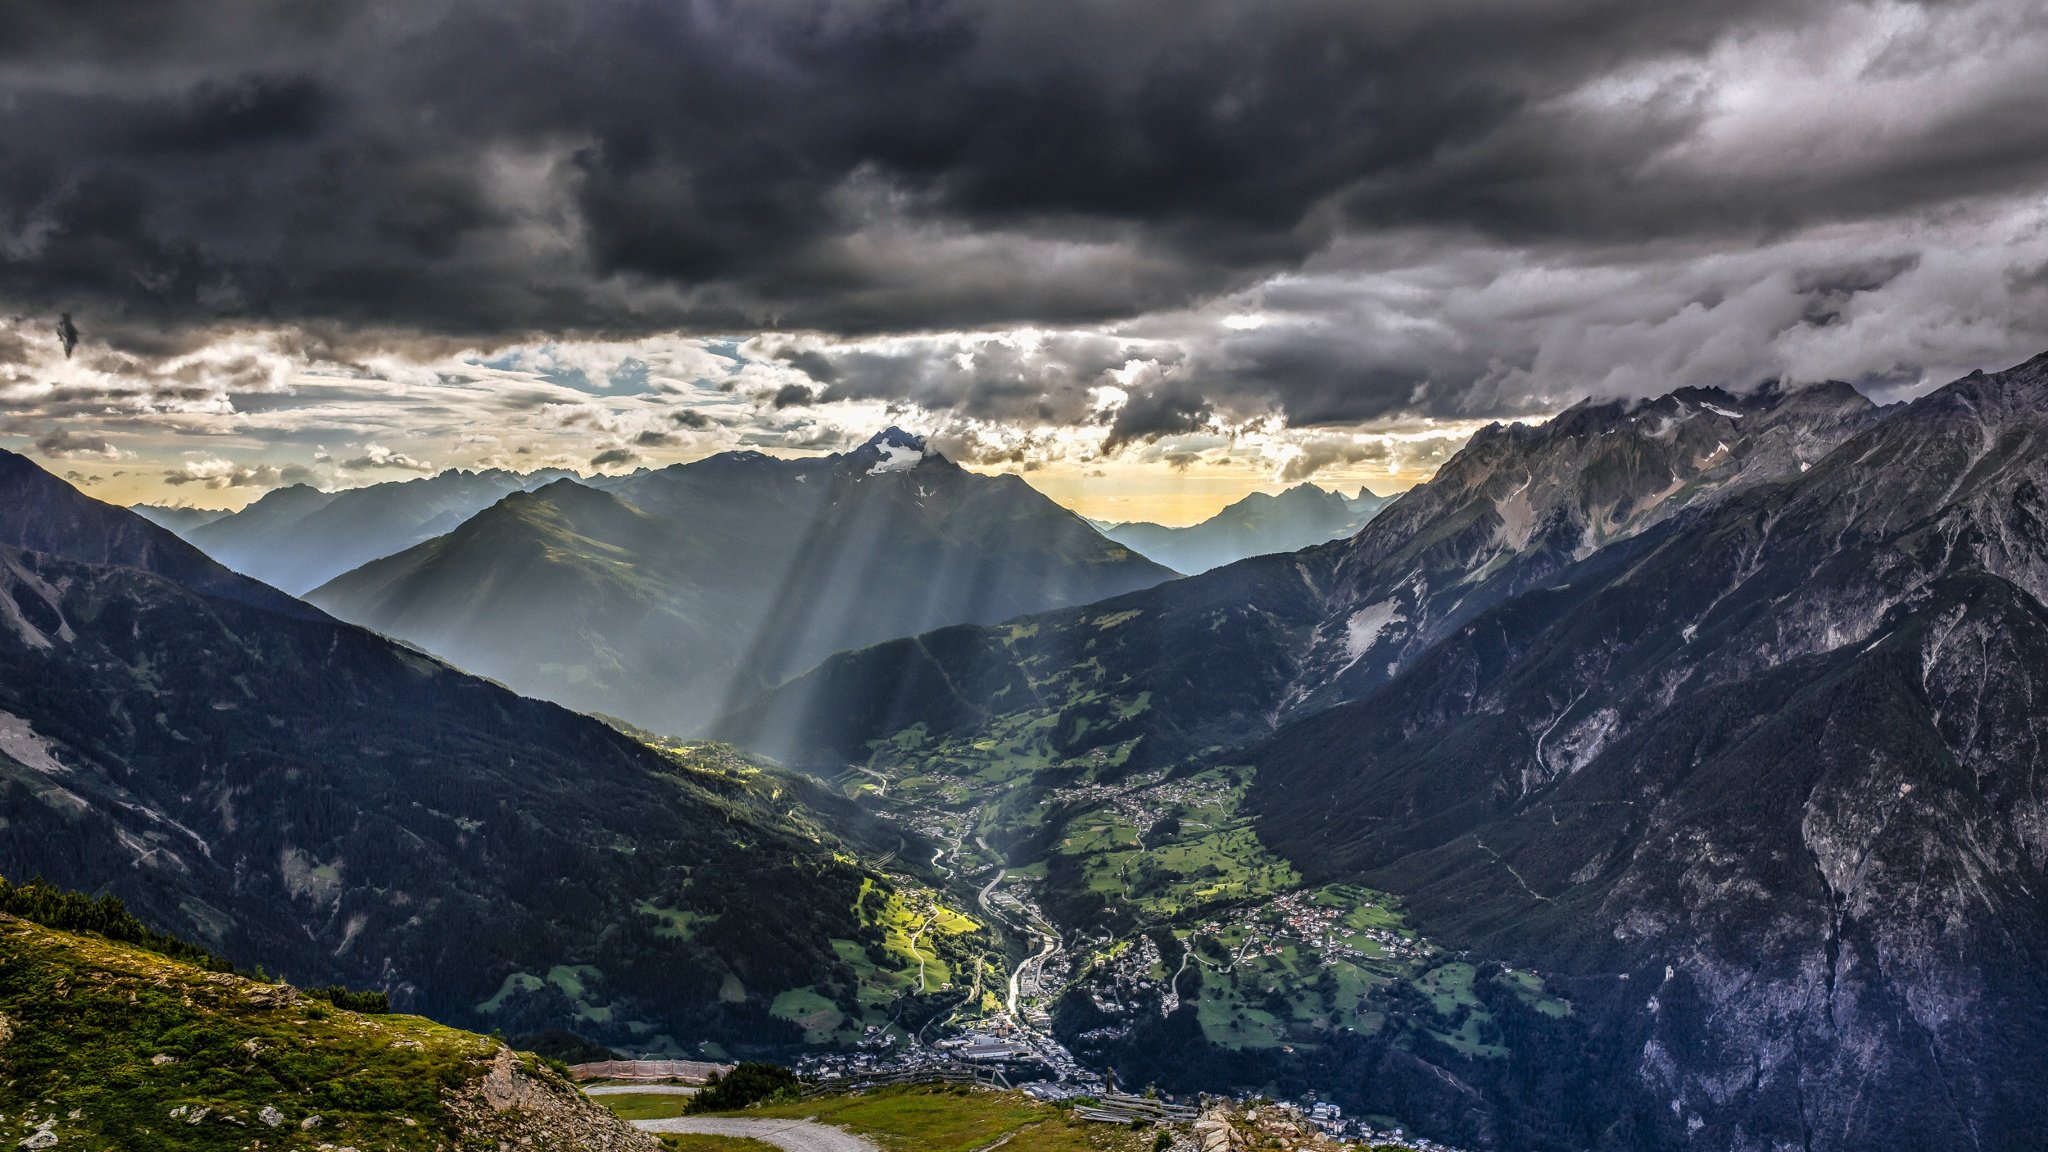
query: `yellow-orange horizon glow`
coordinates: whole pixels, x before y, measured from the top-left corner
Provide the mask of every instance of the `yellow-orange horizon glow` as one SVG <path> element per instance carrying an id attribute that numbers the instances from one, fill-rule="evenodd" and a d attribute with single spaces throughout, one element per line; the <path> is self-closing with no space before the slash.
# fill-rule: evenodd
<path id="1" fill-rule="evenodd" d="M 1106 522 L 1144 521 L 1174 527 L 1200 523 L 1253 491 L 1275 494 L 1304 482 L 1352 496 L 1363 486 L 1385 497 L 1429 480 L 1435 467 L 1404 467 L 1391 471 L 1383 465 L 1323 469 L 1303 481 L 1277 480 L 1270 469 L 1252 465 L 1200 466 L 1177 469 L 1163 463 L 1107 461 L 1084 465 L 1057 463 L 1027 471 L 1014 465 L 968 465 L 970 470 L 987 475 L 1014 473 L 1051 500 L 1084 517 Z M 237 510 L 263 496 L 271 489 L 243 488 L 192 491 L 165 487 L 155 474 L 130 467 L 120 476 L 87 484 L 73 483 L 93 498 L 117 505 L 160 504 Z M 77 470 L 63 461 L 40 461 L 57 474 Z M 821 454 L 770 450 L 771 454 L 793 456 Z"/>
<path id="2" fill-rule="evenodd" d="M 1148 522 L 1177 528 L 1203 522 L 1254 491 L 1276 494 L 1304 482 L 1352 496 L 1363 486 L 1383 496 L 1403 491 L 1429 479 L 1432 470 L 1390 474 L 1385 468 L 1318 472 L 1305 481 L 1278 481 L 1268 471 L 1210 468 L 1178 470 L 1159 465 L 1137 465 L 1113 469 L 1050 467 L 1024 472 L 1013 469 L 975 468 L 983 473 L 1016 472 L 1037 491 L 1076 514 L 1101 522 Z"/>

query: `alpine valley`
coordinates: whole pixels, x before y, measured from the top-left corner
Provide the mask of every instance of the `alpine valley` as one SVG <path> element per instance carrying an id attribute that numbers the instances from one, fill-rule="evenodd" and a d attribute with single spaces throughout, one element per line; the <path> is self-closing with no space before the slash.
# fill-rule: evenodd
<path id="1" fill-rule="evenodd" d="M 842 655 L 717 721 L 712 731 L 908 806 L 951 814 L 950 835 L 1032 882 L 1070 970 L 1054 1005 L 1054 1028 L 1083 1057 L 1180 1090 L 1223 1084 L 1316 1092 L 1469 1146 L 1529 1148 L 2025 1148 L 2041 1128 L 2048 1064 L 2031 1040 L 2048 1012 L 2040 723 L 2048 646 L 2048 356 L 1881 410 L 1842 384 L 1734 393 L 1686 389 L 1646 403 L 1581 404 L 1539 427 L 1492 427 L 1353 538 L 994 628 L 951 628 Z"/>
<path id="2" fill-rule="evenodd" d="M 448 1024 L 650 1055 L 765 1056 L 842 1069 L 940 1060 L 935 1043 L 988 1033 L 1020 1077 L 1322 1100 L 1370 1123 L 1470 1149 L 2016 1149 L 2035 1147 L 2048 1077 L 2048 859 L 2048 356 L 1882 408 L 1846 384 L 1681 390 L 1644 402 L 1582 402 L 1539 424 L 1494 424 L 1383 509 L 1306 487 L 1245 503 L 1185 540 L 1088 524 L 1014 479 L 973 474 L 894 428 L 849 453 L 790 461 L 744 452 L 610 479 L 458 473 L 337 495 L 289 488 L 208 524 L 156 510 L 189 538 L 87 497 L 17 455 L 0 460 L 0 872 L 118 896 L 147 925 L 304 984 L 349 983 Z M 343 534 L 314 520 L 353 506 L 367 558 L 296 599 L 200 551 Z M 0 923 L 51 957 L 84 944 Z M 90 963 L 141 973 L 142 959 L 94 952 Z"/>

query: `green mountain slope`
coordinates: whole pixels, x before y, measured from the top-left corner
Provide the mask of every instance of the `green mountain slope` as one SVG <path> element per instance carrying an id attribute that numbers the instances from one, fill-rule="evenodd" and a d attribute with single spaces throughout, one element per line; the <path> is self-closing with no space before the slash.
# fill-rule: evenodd
<path id="1" fill-rule="evenodd" d="M 1107 539 L 1014 477 L 979 477 L 925 450 L 921 441 L 892 430 L 854 452 L 818 460 L 780 460 L 753 453 L 730 454 L 609 483 L 607 492 L 566 481 L 507 499 L 440 538 L 344 575 L 313 592 L 309 599 L 342 617 L 411 642 L 528 693 L 665 732 L 689 732 L 718 711 L 839 650 L 952 623 L 985 622 L 1151 586 L 1173 574 Z"/>
<path id="2" fill-rule="evenodd" d="M 805 1038 L 782 996 L 800 991 L 828 1002 L 855 1033 L 914 985 L 919 956 L 891 946 L 887 918 L 917 894 L 911 880 L 890 880 L 858 862 L 861 855 L 929 855 L 873 824 L 817 786 L 716 749 L 655 749 L 593 720 L 465 675 L 230 572 L 134 514 L 91 501 L 21 457 L 0 454 L 0 870 L 122 896 L 148 922 L 300 981 L 386 988 L 407 1009 L 512 1035 L 559 1026 L 641 1051 L 673 1051 L 682 1041 L 775 1047 Z M 950 937 L 957 968 L 985 936 Z"/>
<path id="3" fill-rule="evenodd" d="M 512 1053 L 496 1041 L 410 1016 L 348 1012 L 287 985 L 252 981 L 88 932 L 56 930 L 0 913 L 0 1136 L 23 1148 L 162 1149 L 171 1152 L 356 1147 L 401 1150 L 529 1148 L 579 1152 L 650 1152 L 659 1146 L 592 1103 L 535 1057 Z"/>
<path id="4" fill-rule="evenodd" d="M 1109 525 L 1102 528 L 1103 534 L 1174 570 L 1193 575 L 1250 557 L 1295 551 L 1352 535 L 1392 500 L 1363 489 L 1356 498 L 1348 498 L 1304 482 L 1275 495 L 1254 491 L 1201 523 L 1176 529 L 1142 522 Z"/>

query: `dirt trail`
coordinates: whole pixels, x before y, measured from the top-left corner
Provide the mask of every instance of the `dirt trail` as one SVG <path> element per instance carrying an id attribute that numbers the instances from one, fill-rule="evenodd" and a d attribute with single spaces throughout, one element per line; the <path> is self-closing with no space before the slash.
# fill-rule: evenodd
<path id="1" fill-rule="evenodd" d="M 882 1152 L 873 1142 L 841 1129 L 809 1120 L 753 1119 L 714 1117 L 682 1117 L 678 1118 L 634 1121 L 634 1126 L 644 1131 L 672 1133 L 694 1133 L 749 1138 L 771 1144 L 787 1152 Z"/>

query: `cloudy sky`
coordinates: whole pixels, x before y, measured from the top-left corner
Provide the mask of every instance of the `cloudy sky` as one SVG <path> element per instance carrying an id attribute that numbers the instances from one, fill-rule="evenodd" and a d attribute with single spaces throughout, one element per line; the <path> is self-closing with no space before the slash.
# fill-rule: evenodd
<path id="1" fill-rule="evenodd" d="M 457 465 L 630 470 L 744 445 L 798 453 L 842 448 L 890 422 L 930 434 L 962 462 L 1011 470 L 1090 514 L 1191 520 L 1250 488 L 1298 481 L 1405 488 L 1487 421 L 1541 416 L 1583 397 L 1653 394 L 1680 385 L 1841 378 L 1884 400 L 2048 350 L 2048 6 L 2033 0 L 1541 0 L 14 0 L 0 7 L 0 445 L 29 453 L 104 498 L 235 506 L 282 482 L 353 486 Z"/>

